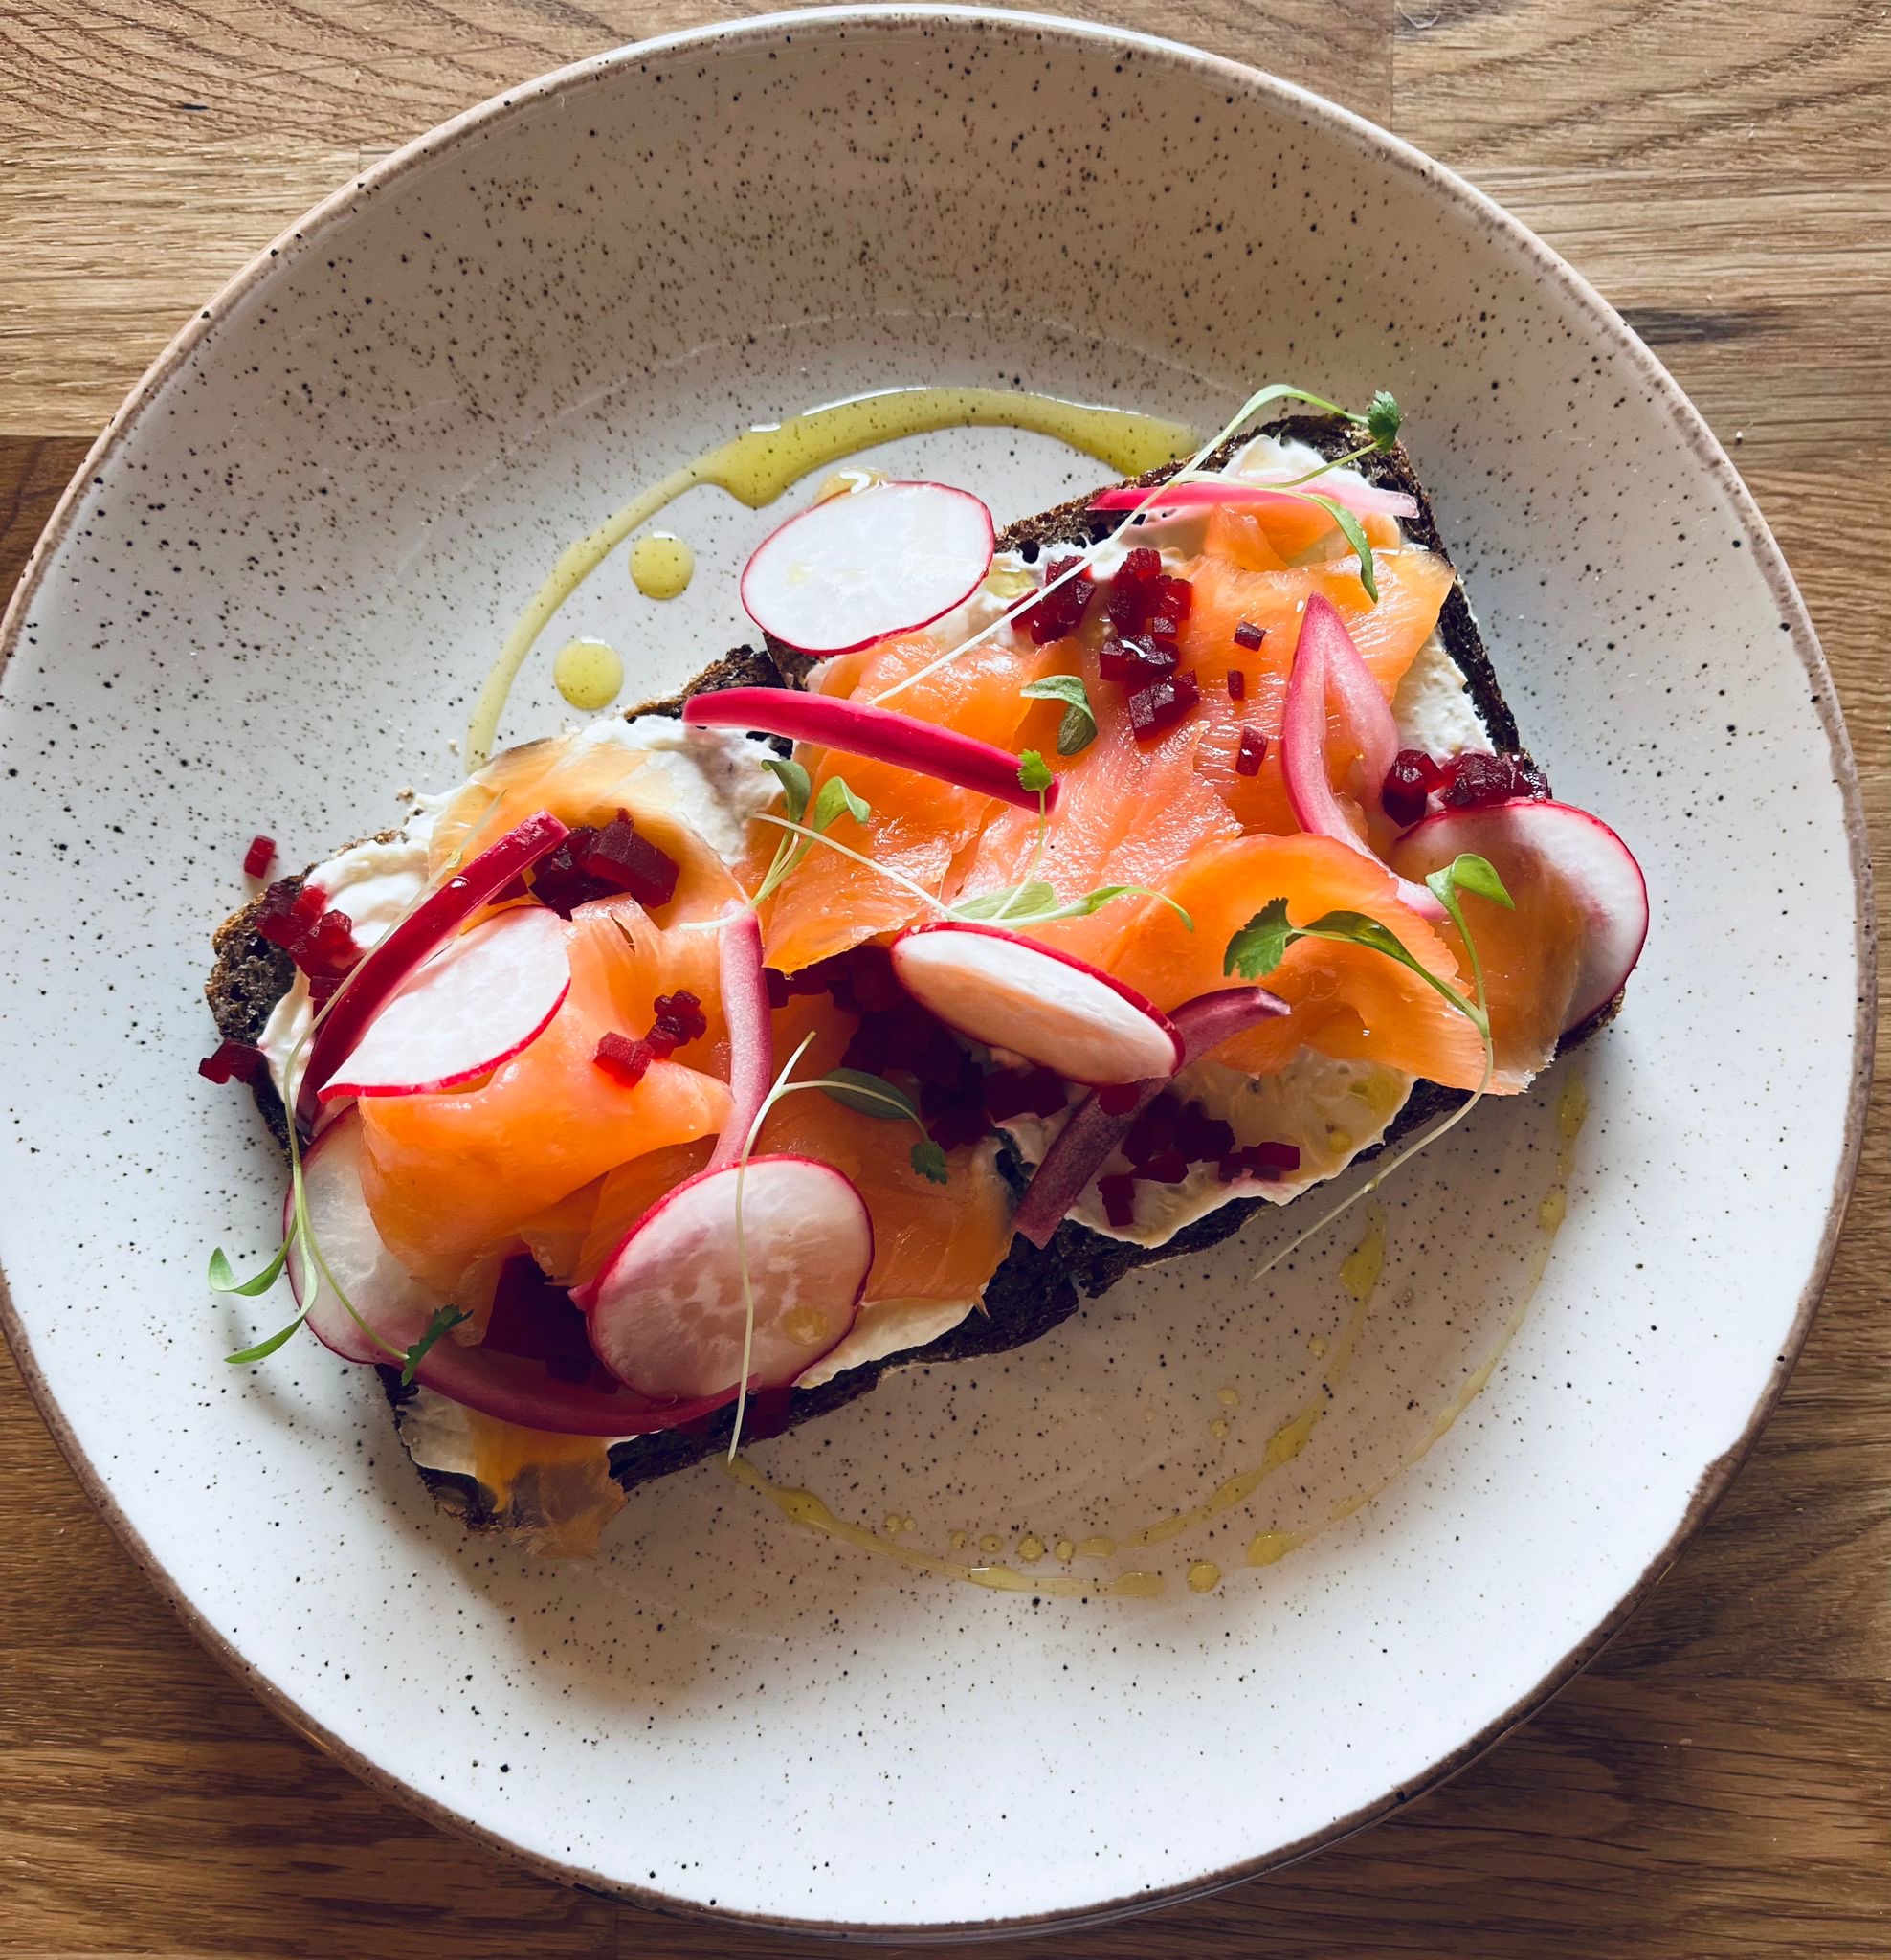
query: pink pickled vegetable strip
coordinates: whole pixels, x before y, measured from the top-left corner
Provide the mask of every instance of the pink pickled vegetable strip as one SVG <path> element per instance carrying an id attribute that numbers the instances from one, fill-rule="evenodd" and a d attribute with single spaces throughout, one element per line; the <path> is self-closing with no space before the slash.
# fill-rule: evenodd
<path id="1" fill-rule="evenodd" d="M 729 1036 L 731 1108 L 706 1169 L 718 1169 L 736 1161 L 773 1082 L 772 1027 L 764 970 L 763 942 L 758 919 L 752 910 L 743 909 L 723 924 L 720 952 L 722 1006 Z"/>
<path id="2" fill-rule="evenodd" d="M 891 764 L 1027 810 L 1038 809 L 1038 793 L 1022 789 L 1018 755 L 917 717 L 865 703 L 790 689 L 733 688 L 692 697 L 684 705 L 683 720 L 690 726 L 729 726 L 767 732 Z M 1055 809 L 1059 786 L 1055 779 L 1043 794 L 1046 810 Z"/>

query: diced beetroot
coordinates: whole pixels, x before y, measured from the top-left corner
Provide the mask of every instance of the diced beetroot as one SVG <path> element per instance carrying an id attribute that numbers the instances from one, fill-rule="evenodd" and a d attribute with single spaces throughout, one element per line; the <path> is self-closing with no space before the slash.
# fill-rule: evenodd
<path id="1" fill-rule="evenodd" d="M 1301 1156 L 1298 1147 L 1280 1143 L 1263 1142 L 1225 1155 L 1217 1165 L 1220 1182 L 1231 1183 L 1245 1175 L 1267 1181 L 1299 1169 Z"/>
<path id="2" fill-rule="evenodd" d="M 1135 1106 L 1141 1096 L 1141 1085 L 1134 1082 L 1117 1084 L 1107 1084 L 1100 1087 L 1094 1092 L 1104 1113 L 1114 1116 L 1125 1114 Z"/>
<path id="3" fill-rule="evenodd" d="M 200 1060 L 197 1070 L 202 1077 L 220 1085 L 235 1079 L 247 1083 L 255 1080 L 263 1069 L 265 1059 L 260 1049 L 246 1042 L 224 1038 L 213 1053 Z"/>
<path id="4" fill-rule="evenodd" d="M 1092 573 L 1086 568 L 1079 570 L 1064 584 L 1043 594 L 1017 614 L 1017 623 L 1027 631 L 1034 644 L 1042 645 L 1069 636 L 1079 628 L 1096 589 Z M 1079 561 L 1070 556 L 1051 561 L 1047 567 L 1046 584 L 1059 577 Z"/>
<path id="5" fill-rule="evenodd" d="M 1172 1147 L 1151 1157 L 1135 1169 L 1134 1176 L 1139 1179 L 1171 1185 L 1185 1181 L 1189 1173 L 1188 1161 L 1179 1148 Z"/>
<path id="6" fill-rule="evenodd" d="M 791 995 L 790 978 L 772 968 L 764 968 L 764 981 L 770 1009 L 777 1011 L 785 1008 Z"/>
<path id="7" fill-rule="evenodd" d="M 1149 582 L 1146 590 L 1146 631 L 1158 646 L 1174 648 L 1182 626 L 1190 615 L 1192 605 L 1192 586 L 1190 582 L 1172 575 L 1165 574 Z"/>
<path id="8" fill-rule="evenodd" d="M 1198 704 L 1199 689 L 1192 674 L 1179 673 L 1155 681 L 1131 695 L 1128 703 L 1132 731 L 1138 741 L 1155 740 L 1188 716 Z"/>
<path id="9" fill-rule="evenodd" d="M 987 1114 L 996 1122 L 1006 1122 L 1027 1112 L 1044 1118 L 1062 1112 L 1068 1100 L 1061 1080 L 1050 1069 L 1040 1067 L 1029 1069 L 1000 1069 L 985 1074 L 980 1086 Z"/>
<path id="10" fill-rule="evenodd" d="M 1236 626 L 1232 636 L 1235 643 L 1248 651 L 1258 651 L 1263 644 L 1266 635 L 1266 629 L 1243 618 Z"/>
<path id="11" fill-rule="evenodd" d="M 1226 677 L 1226 684 L 1229 697 L 1232 701 L 1243 701 L 1246 695 L 1246 672 L 1238 668 L 1229 668 Z"/>
<path id="12" fill-rule="evenodd" d="M 263 896 L 254 927 L 259 936 L 294 954 L 326 907 L 326 899 L 318 886 L 306 882 L 298 887 L 294 880 L 284 880 L 269 886 Z"/>
<path id="13" fill-rule="evenodd" d="M 1160 648 L 1147 638 L 1122 638 L 1112 631 L 1105 634 L 1099 650 L 1099 670 L 1101 678 L 1133 689 L 1146 685 L 1173 672 L 1179 661 L 1179 655 L 1172 649 Z"/>
<path id="14" fill-rule="evenodd" d="M 360 960 L 363 950 L 354 938 L 352 922 L 345 914 L 332 908 L 323 912 L 295 956 L 300 967 L 311 978 L 338 979 L 348 973 Z"/>
<path id="15" fill-rule="evenodd" d="M 1134 1181 L 1129 1175 L 1107 1175 L 1099 1180 L 1098 1188 L 1109 1224 L 1119 1229 L 1128 1229 L 1134 1224 Z"/>
<path id="16" fill-rule="evenodd" d="M 267 875 L 276 858 L 277 850 L 275 841 L 265 835 L 258 834 L 253 837 L 244 857 L 243 867 L 245 874 L 253 878 L 260 878 Z"/>
<path id="17" fill-rule="evenodd" d="M 929 1137 L 946 1150 L 976 1142 L 986 1135 L 989 1127 L 982 1103 L 975 1090 L 964 1086 L 927 1083 L 922 1085 L 920 1104 Z"/>
<path id="18" fill-rule="evenodd" d="M 887 947 L 867 943 L 816 963 L 798 973 L 790 986 L 798 991 L 828 991 L 842 1011 L 865 1013 L 886 1013 L 906 1008 L 909 999 L 894 978 L 890 953 Z"/>
<path id="19" fill-rule="evenodd" d="M 1235 759 L 1236 773 L 1245 777 L 1254 777 L 1257 775 L 1267 755 L 1269 745 L 1267 736 L 1251 725 L 1244 724 L 1241 730 Z"/>
<path id="20" fill-rule="evenodd" d="M 600 1037 L 593 1058 L 594 1063 L 623 1087 L 634 1088 L 640 1082 L 652 1059 L 656 1058 L 649 1043 L 641 1039 L 634 1039 L 612 1030 Z"/>
<path id="21" fill-rule="evenodd" d="M 628 811 L 620 808 L 612 820 L 599 831 L 573 833 L 571 843 L 586 839 L 574 857 L 579 869 L 615 891 L 627 894 L 649 909 L 670 902 L 680 872 L 678 863 L 648 838 L 637 832 Z"/>
<path id="22" fill-rule="evenodd" d="M 531 896 L 567 919 L 579 905 L 612 894 L 602 880 L 592 878 L 583 869 L 577 855 L 588 835 L 577 829 L 532 867 L 529 881 Z"/>
<path id="23" fill-rule="evenodd" d="M 1210 1116 L 1198 1102 L 1190 1102 L 1185 1106 L 1176 1127 L 1177 1146 L 1190 1163 L 1217 1161 L 1234 1150 L 1236 1141 L 1232 1125 L 1222 1119 Z"/>
<path id="24" fill-rule="evenodd" d="M 1131 1166 L 1139 1168 L 1151 1159 L 1173 1149 L 1176 1145 L 1176 1128 L 1182 1106 L 1173 1093 L 1164 1090 L 1153 1099 L 1125 1134 L 1121 1148 Z"/>
<path id="25" fill-rule="evenodd" d="M 528 1256 L 521 1254 L 507 1258 L 501 1266 L 481 1345 L 487 1351 L 543 1362 L 559 1379 L 583 1380 L 590 1376 L 596 1359 L 587 1334 L 585 1315 L 572 1303 L 568 1292 L 552 1281 Z"/>
<path id="26" fill-rule="evenodd" d="M 653 1004 L 656 1021 L 679 1031 L 679 1037 L 672 1045 L 681 1046 L 703 1037 L 707 1032 L 708 1023 L 698 996 L 688 990 L 679 990 L 675 992 L 656 996 Z"/>
<path id="27" fill-rule="evenodd" d="M 1446 773 L 1423 749 L 1405 749 L 1398 752 L 1387 773 L 1381 791 L 1381 803 L 1389 819 L 1404 828 L 1417 822 L 1425 813 L 1429 793 L 1446 780 Z"/>
<path id="28" fill-rule="evenodd" d="M 1483 808 L 1512 800 L 1548 800 L 1551 793 L 1546 775 L 1526 753 L 1518 751 L 1496 755 L 1474 752 L 1463 754 L 1446 767 L 1441 799 L 1447 808 L 1457 810 Z"/>

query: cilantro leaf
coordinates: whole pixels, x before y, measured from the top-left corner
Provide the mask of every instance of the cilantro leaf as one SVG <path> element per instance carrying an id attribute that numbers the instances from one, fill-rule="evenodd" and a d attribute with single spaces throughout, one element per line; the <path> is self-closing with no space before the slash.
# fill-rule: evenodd
<path id="1" fill-rule="evenodd" d="M 1057 737 L 1057 749 L 1061 756 L 1070 756 L 1080 752 L 1097 738 L 1098 725 L 1084 680 L 1077 675 L 1052 675 L 1025 685 L 1020 691 L 1024 698 L 1060 701 L 1066 704 Z"/>
<path id="2" fill-rule="evenodd" d="M 1039 751 L 1028 748 L 1019 755 L 1018 777 L 1021 786 L 1026 791 L 1041 794 L 1051 787 L 1054 777 Z"/>
<path id="3" fill-rule="evenodd" d="M 763 766 L 773 773 L 782 785 L 786 813 L 790 821 L 802 822 L 812 792 L 812 783 L 807 769 L 798 762 L 775 756 L 763 757 Z"/>
<path id="4" fill-rule="evenodd" d="M 823 833 L 845 811 L 857 823 L 865 824 L 871 814 L 871 807 L 852 790 L 843 777 L 834 774 L 824 782 L 815 800 L 811 828 Z"/>
<path id="5" fill-rule="evenodd" d="M 813 1084 L 841 1105 L 872 1117 L 889 1121 L 920 1121 L 917 1107 L 905 1094 L 878 1074 L 837 1066 Z"/>
<path id="6" fill-rule="evenodd" d="M 454 1327 L 471 1318 L 469 1314 L 447 1303 L 436 1310 L 419 1339 L 405 1350 L 401 1380 L 403 1386 L 412 1384 L 418 1366 L 434 1345 Z"/>
<path id="7" fill-rule="evenodd" d="M 300 1328 L 305 1317 L 305 1313 L 299 1313 L 289 1324 L 268 1338 L 251 1347 L 226 1356 L 225 1363 L 233 1365 L 245 1365 L 265 1359 L 283 1346 Z"/>
<path id="8" fill-rule="evenodd" d="M 218 1293 L 255 1297 L 268 1292 L 284 1270 L 290 1245 L 286 1238 L 279 1250 L 264 1268 L 248 1280 L 238 1282 L 225 1254 L 220 1248 L 213 1251 L 209 1265 L 208 1281 L 211 1289 Z"/>
<path id="9" fill-rule="evenodd" d="M 1280 964 L 1294 935 L 1288 922 L 1286 897 L 1276 897 L 1231 937 L 1224 958 L 1223 974 L 1253 981 L 1272 973 Z"/>
<path id="10" fill-rule="evenodd" d="M 1382 390 L 1374 393 L 1363 419 L 1380 452 L 1389 451 L 1396 440 L 1402 422 L 1402 412 L 1395 398 L 1388 391 Z"/>
<path id="11" fill-rule="evenodd" d="M 914 1145 L 910 1153 L 910 1163 L 914 1171 L 930 1183 L 943 1185 L 948 1182 L 949 1176 L 946 1152 L 940 1145 L 928 1138 Z"/>

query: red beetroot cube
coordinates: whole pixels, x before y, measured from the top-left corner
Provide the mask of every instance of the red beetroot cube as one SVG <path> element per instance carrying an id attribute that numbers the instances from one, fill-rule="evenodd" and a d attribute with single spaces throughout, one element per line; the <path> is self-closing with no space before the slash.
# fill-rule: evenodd
<path id="1" fill-rule="evenodd" d="M 1190 1163 L 1216 1161 L 1235 1150 L 1235 1139 L 1232 1125 L 1224 1120 L 1210 1116 L 1200 1103 L 1191 1102 L 1185 1106 L 1176 1127 L 1176 1145 Z"/>
<path id="2" fill-rule="evenodd" d="M 768 1005 L 772 1011 L 784 1009 L 791 996 L 790 979 L 775 969 L 764 967 L 764 978 Z"/>
<path id="3" fill-rule="evenodd" d="M 1400 750 L 1388 770 L 1381 789 L 1381 804 L 1389 819 L 1403 827 L 1416 823 L 1425 813 L 1429 793 L 1446 779 L 1446 774 L 1426 752 L 1416 749 Z"/>
<path id="4" fill-rule="evenodd" d="M 1096 1090 L 1100 1105 L 1104 1112 L 1111 1115 L 1123 1115 L 1135 1106 L 1141 1092 L 1138 1083 L 1103 1084 Z"/>
<path id="5" fill-rule="evenodd" d="M 1088 568 L 1082 568 L 1062 585 L 1047 590 L 1018 614 L 1018 623 L 1028 632 L 1034 644 L 1042 645 L 1067 637 L 1079 630 L 1097 588 Z M 1073 556 L 1051 561 L 1047 567 L 1046 586 L 1079 563 Z"/>
<path id="6" fill-rule="evenodd" d="M 1130 1229 L 1134 1223 L 1134 1181 L 1130 1176 L 1118 1174 L 1101 1177 L 1098 1185 L 1108 1223 L 1119 1229 Z"/>
<path id="7" fill-rule="evenodd" d="M 243 867 L 245 874 L 253 878 L 261 878 L 267 875 L 276 858 L 277 848 L 274 839 L 264 835 L 258 834 L 253 837 L 244 857 Z"/>
<path id="8" fill-rule="evenodd" d="M 1157 739 L 1187 717 L 1199 702 L 1198 685 L 1192 674 L 1178 673 L 1154 681 L 1130 696 L 1128 703 L 1132 731 L 1137 740 L 1146 742 Z"/>
<path id="9" fill-rule="evenodd" d="M 593 1056 L 593 1063 L 625 1088 L 634 1088 L 641 1081 L 654 1056 L 649 1044 L 643 1040 L 634 1040 L 612 1030 L 600 1038 Z"/>
<path id="10" fill-rule="evenodd" d="M 234 1079 L 248 1083 L 256 1079 L 264 1067 L 264 1058 L 260 1049 L 251 1044 L 225 1037 L 211 1055 L 203 1058 L 198 1065 L 199 1074 L 212 1082 L 223 1084 Z"/>
<path id="11" fill-rule="evenodd" d="M 1148 684 L 1174 671 L 1180 657 L 1172 648 L 1162 648 L 1146 638 L 1122 638 L 1112 633 L 1106 635 L 1099 650 L 1099 671 L 1101 679 L 1120 683 L 1133 690 Z"/>
<path id="12" fill-rule="evenodd" d="M 331 908 L 323 913 L 295 954 L 299 967 L 311 978 L 340 979 L 352 969 L 362 956 L 362 950 L 354 937 L 352 922 L 345 914 Z"/>
<path id="13" fill-rule="evenodd" d="M 576 859 L 579 869 L 614 890 L 626 893 L 649 909 L 665 904 L 673 898 L 679 873 L 679 864 L 652 841 L 637 832 L 627 810 L 620 809 L 610 824 L 590 834 L 581 855 Z"/>
<path id="14" fill-rule="evenodd" d="M 1232 636 L 1235 643 L 1248 651 L 1257 651 L 1260 649 L 1266 636 L 1266 630 L 1244 618 L 1236 626 Z"/>
<path id="15" fill-rule="evenodd" d="M 530 872 L 531 894 L 541 902 L 567 919 L 579 904 L 610 895 L 612 888 L 588 874 L 582 866 L 581 855 L 596 833 L 581 827 L 572 831 L 553 851 L 538 860 Z"/>
<path id="16" fill-rule="evenodd" d="M 1251 778 L 1257 775 L 1267 755 L 1269 745 L 1267 736 L 1251 725 L 1242 725 L 1235 759 L 1235 768 L 1238 775 Z"/>
<path id="17" fill-rule="evenodd" d="M 1243 669 L 1230 668 L 1226 676 L 1227 696 L 1233 701 L 1243 701 L 1246 695 L 1246 675 Z"/>
<path id="18" fill-rule="evenodd" d="M 1166 1184 L 1178 1184 L 1186 1180 L 1189 1170 L 1188 1162 L 1180 1149 L 1172 1147 L 1150 1158 L 1135 1168 L 1134 1176 L 1139 1179 Z"/>

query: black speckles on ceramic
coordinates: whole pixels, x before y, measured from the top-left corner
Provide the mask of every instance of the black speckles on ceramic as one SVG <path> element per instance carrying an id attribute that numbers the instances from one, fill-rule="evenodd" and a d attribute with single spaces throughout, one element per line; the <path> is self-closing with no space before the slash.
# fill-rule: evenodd
<path id="1" fill-rule="evenodd" d="M 1720 454 L 1643 348 L 1542 246 L 1426 160 L 1312 99 L 1188 51 L 1042 19 L 893 13 L 792 17 L 655 44 L 550 78 L 456 124 L 346 189 L 202 314 L 128 405 L 60 511 L 11 617 L 0 703 L 0 831 L 8 867 L 0 1183 L 14 1338 L 76 1462 L 201 1626 L 299 1719 L 425 1804 L 571 1877 L 732 1913 L 894 1927 L 1094 1912 L 1235 1875 L 1384 1808 L 1463 1756 L 1581 1659 L 1719 1483 L 1799 1340 L 1855 1151 L 1866 969 L 1856 798 L 1824 669 L 1775 550 Z M 395 816 L 394 790 L 443 786 L 483 667 L 558 549 L 645 481 L 754 420 L 895 383 L 1001 382 L 1213 421 L 1266 377 L 1352 400 L 1392 387 L 1528 740 L 1565 795 L 1603 811 L 1642 856 L 1656 924 L 1622 1022 L 1581 1059 L 1591 1106 L 1548 1277 L 1491 1389 L 1390 1493 L 1264 1570 L 1241 1563 L 1252 1531 L 1315 1525 L 1397 1465 L 1500 1336 L 1524 1285 L 1555 1161 L 1554 1080 L 1387 1188 L 1388 1261 L 1353 1368 L 1302 1452 L 1233 1518 L 1113 1562 L 1165 1572 L 1164 1598 L 1077 1603 L 948 1588 L 793 1530 L 708 1466 L 638 1494 L 597 1568 L 537 1566 L 432 1514 L 370 1386 L 303 1341 L 255 1371 L 218 1359 L 267 1314 L 233 1315 L 202 1291 L 207 1250 L 263 1251 L 280 1169 L 244 1101 L 197 1079 L 208 931 L 243 896 L 242 847 L 260 828 L 297 863 Z M 1349 1303 L 1336 1273 L 1357 1218 L 1257 1290 L 1244 1279 L 1269 1233 L 1126 1284 L 1039 1345 L 972 1370 L 906 1377 L 758 1459 L 865 1522 L 912 1517 L 911 1543 L 1057 1541 L 1126 1530 L 1202 1497 L 1315 1392 Z M 610 638 L 652 692 L 741 635 L 731 573 L 774 519 L 699 490 L 665 519 L 699 553 L 690 593 L 665 608 L 636 597 L 618 554 L 549 635 Z M 962 478 L 1009 517 L 1097 480 L 1097 469 L 1035 439 L 987 431 L 900 446 L 901 471 Z M 513 700 L 512 738 L 555 724 L 547 646 Z M 1197 1557 L 1227 1574 L 1210 1594 L 1182 1584 Z M 1762 900 L 1771 929 L 1733 934 Z"/>

